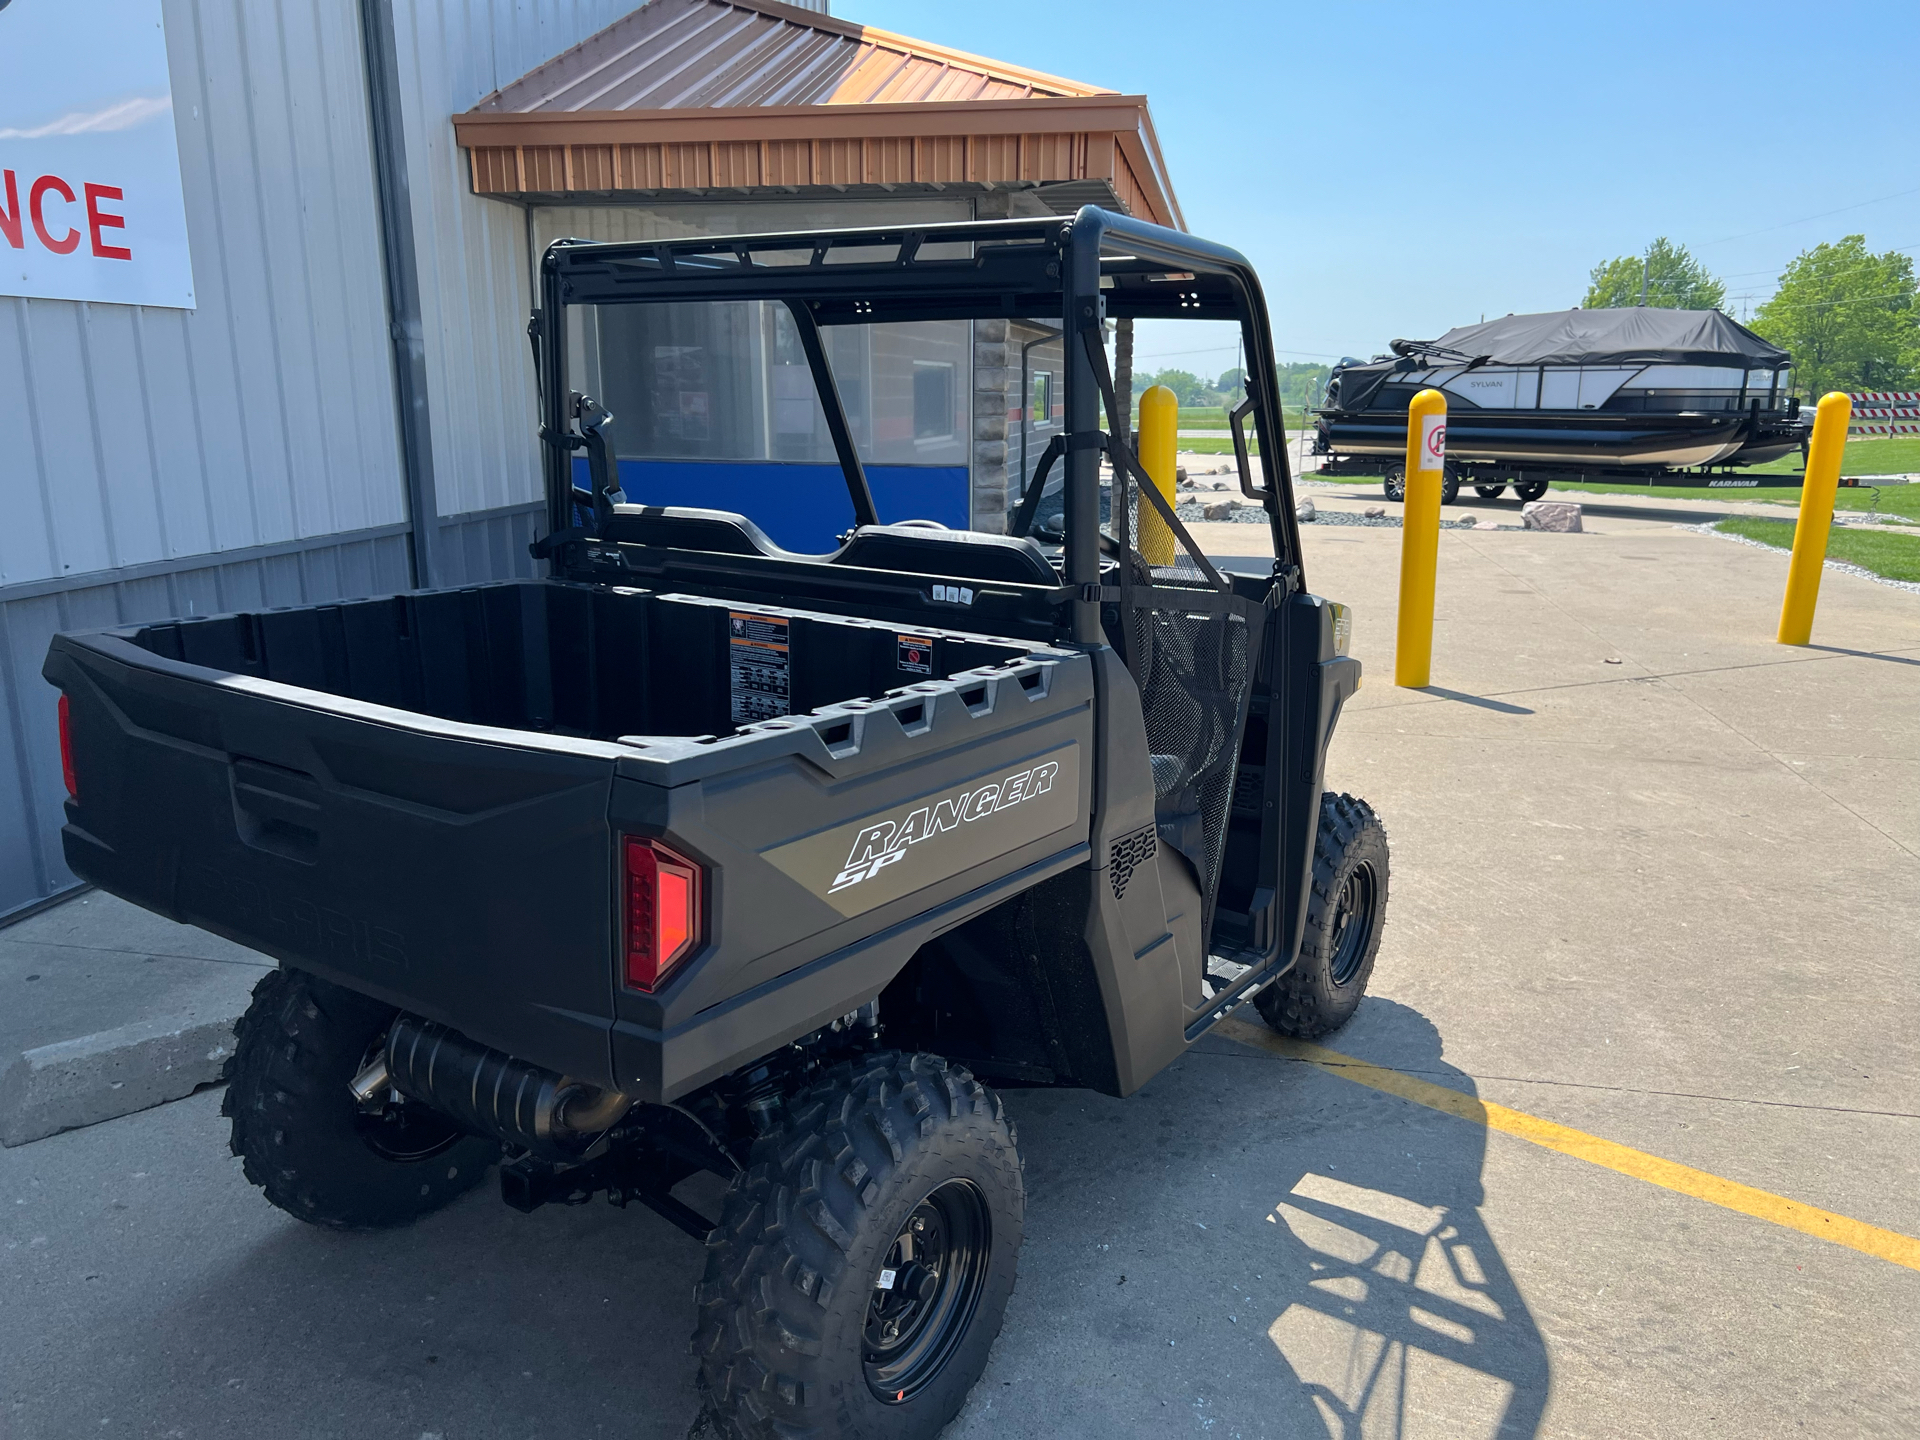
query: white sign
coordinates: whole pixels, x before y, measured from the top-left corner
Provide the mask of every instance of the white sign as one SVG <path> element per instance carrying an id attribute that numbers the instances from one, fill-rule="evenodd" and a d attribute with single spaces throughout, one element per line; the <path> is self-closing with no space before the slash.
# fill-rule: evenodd
<path id="1" fill-rule="evenodd" d="M 160 0 L 0 0 L 0 295 L 187 308 L 195 302 Z"/>
<path id="2" fill-rule="evenodd" d="M 1418 464 L 1419 470 L 1442 470 L 1444 466 L 1446 423 L 1446 414 L 1442 413 L 1421 416 L 1421 442 Z"/>

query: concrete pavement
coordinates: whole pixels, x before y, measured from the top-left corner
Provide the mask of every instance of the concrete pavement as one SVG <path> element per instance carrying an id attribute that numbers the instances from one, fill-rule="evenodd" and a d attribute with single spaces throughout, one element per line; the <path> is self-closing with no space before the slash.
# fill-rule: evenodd
<path id="1" fill-rule="evenodd" d="M 176 924 L 102 893 L 91 891 L 0 931 L 0 1145 L 12 1146 L 175 1099 L 217 1079 L 231 1048 L 231 1026 L 271 960 L 190 926 Z"/>
<path id="2" fill-rule="evenodd" d="M 1846 575 L 1826 575 L 1813 648 L 1771 644 L 1786 558 L 1641 518 L 1588 515 L 1589 533 L 1443 532 L 1432 690 L 1390 686 L 1398 531 L 1303 526 L 1311 588 L 1352 604 L 1367 682 L 1341 719 L 1327 780 L 1374 802 L 1394 843 L 1391 915 L 1370 997 L 1334 1048 L 1695 1167 L 1909 1235 L 1920 1235 L 1920 756 L 1920 599 Z M 1440 1114 L 1214 1035 L 1128 1101 L 1046 1090 L 1008 1092 L 1029 1167 L 1028 1240 L 1008 1325 L 954 1436 L 1596 1436 L 1910 1435 L 1920 1429 L 1920 1273 Z M 516 1216 L 483 1190 L 411 1230 L 373 1238 L 321 1235 L 268 1208 L 238 1175 L 210 1093 L 0 1154 L 0 1435 L 678 1436 L 700 1433 L 685 1342 L 698 1249 L 650 1214 L 591 1206 Z M 1259 526 L 1194 527 L 1210 551 L 1249 554 Z"/>

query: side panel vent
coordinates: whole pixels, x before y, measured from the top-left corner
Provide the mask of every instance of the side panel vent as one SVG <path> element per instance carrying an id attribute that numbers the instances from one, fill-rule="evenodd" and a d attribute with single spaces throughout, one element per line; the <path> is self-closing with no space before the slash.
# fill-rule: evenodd
<path id="1" fill-rule="evenodd" d="M 1151 862 L 1157 854 L 1157 833 L 1154 825 L 1150 824 L 1113 841 L 1111 848 L 1109 870 L 1110 885 L 1116 900 L 1123 899 L 1134 870 Z"/>

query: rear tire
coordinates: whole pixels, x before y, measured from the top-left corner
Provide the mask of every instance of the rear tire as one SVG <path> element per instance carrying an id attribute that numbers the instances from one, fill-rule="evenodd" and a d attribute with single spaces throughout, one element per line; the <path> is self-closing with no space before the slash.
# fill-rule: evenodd
<path id="1" fill-rule="evenodd" d="M 1513 488 L 1517 498 L 1524 502 L 1536 501 L 1546 494 L 1549 486 L 1547 481 L 1534 481 L 1514 484 Z"/>
<path id="2" fill-rule="evenodd" d="M 302 971 L 274 970 L 262 978 L 240 1023 L 221 1113 L 232 1120 L 231 1151 L 243 1160 L 244 1174 L 275 1206 L 309 1223 L 342 1230 L 372 1230 L 404 1225 L 447 1204 L 482 1180 L 501 1150 L 496 1142 L 466 1135 L 436 1112 L 413 1101 L 392 1100 L 377 1111 L 362 1109 L 348 1085 L 382 1042 L 396 1009 Z"/>
<path id="3" fill-rule="evenodd" d="M 1384 473 L 1383 480 L 1385 496 L 1388 500 L 1395 502 L 1403 502 L 1405 498 L 1405 465 L 1396 464 L 1389 467 Z"/>
<path id="4" fill-rule="evenodd" d="M 1499 498 L 1504 492 L 1507 487 L 1503 484 L 1478 484 L 1474 487 L 1476 492 L 1481 498 L 1489 500 Z"/>
<path id="5" fill-rule="evenodd" d="M 724 1434 L 755 1440 L 808 1436 L 900 1440 L 934 1436 L 956 1415 L 985 1366 L 1013 1287 L 1024 1218 L 1024 1185 L 1016 1137 L 998 1098 L 962 1068 L 932 1056 L 884 1053 L 837 1066 L 787 1101 L 786 1120 L 776 1132 L 756 1142 L 748 1170 L 734 1180 L 709 1243 L 694 1343 L 707 1415 Z"/>
<path id="6" fill-rule="evenodd" d="M 1369 804 L 1348 795 L 1327 793 L 1322 798 L 1303 944 L 1297 965 L 1254 997 L 1259 1011 L 1274 1030 L 1296 1038 L 1316 1039 L 1342 1026 L 1358 1008 L 1373 967 L 1384 925 L 1388 894 L 1389 850 L 1385 831 Z"/>
<path id="7" fill-rule="evenodd" d="M 1453 504 L 1458 497 L 1460 486 L 1459 472 L 1454 464 L 1449 461 L 1443 463 L 1441 502 L 1443 506 Z"/>

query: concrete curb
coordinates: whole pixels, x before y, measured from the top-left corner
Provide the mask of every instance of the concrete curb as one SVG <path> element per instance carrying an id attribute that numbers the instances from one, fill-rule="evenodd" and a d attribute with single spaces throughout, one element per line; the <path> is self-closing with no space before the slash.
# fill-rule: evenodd
<path id="1" fill-rule="evenodd" d="M 0 1074 L 0 1146 L 15 1147 L 64 1131 L 133 1113 L 188 1095 L 199 1086 L 218 1081 L 234 1047 L 234 1016 L 187 1015 L 143 1021 L 23 1051 Z"/>

